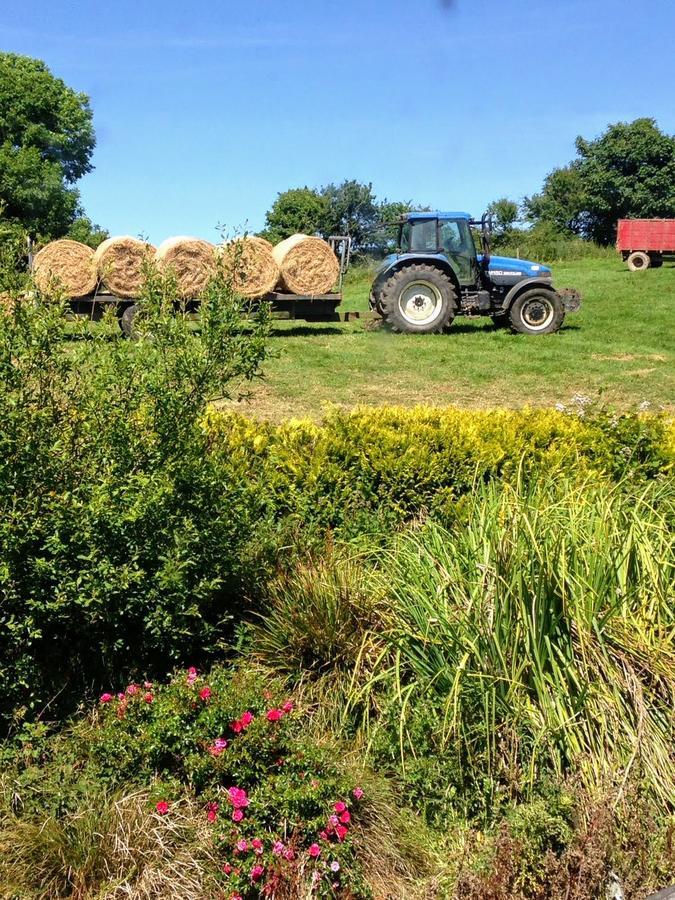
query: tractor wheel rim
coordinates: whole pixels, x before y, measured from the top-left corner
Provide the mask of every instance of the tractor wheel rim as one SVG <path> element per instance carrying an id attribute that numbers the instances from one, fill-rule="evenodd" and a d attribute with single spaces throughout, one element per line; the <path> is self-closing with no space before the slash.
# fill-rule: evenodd
<path id="1" fill-rule="evenodd" d="M 554 305 L 549 298 L 539 296 L 526 302 L 522 308 L 521 313 L 522 318 L 525 323 L 531 330 L 536 331 L 544 330 L 550 325 L 553 320 L 555 313 Z"/>
<path id="2" fill-rule="evenodd" d="M 425 325 L 434 321 L 440 314 L 442 307 L 442 297 L 439 289 L 431 283 L 424 281 L 416 281 L 406 286 L 401 292 L 398 301 L 400 313 L 407 322 L 414 325 Z"/>
<path id="3" fill-rule="evenodd" d="M 633 260 L 633 264 L 635 268 L 643 268 L 645 264 L 644 258 L 640 256 L 636 256 Z"/>

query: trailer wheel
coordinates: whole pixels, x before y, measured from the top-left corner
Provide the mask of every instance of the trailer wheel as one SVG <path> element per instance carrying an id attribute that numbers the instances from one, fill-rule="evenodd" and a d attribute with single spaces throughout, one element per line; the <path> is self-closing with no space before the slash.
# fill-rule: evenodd
<path id="1" fill-rule="evenodd" d="M 124 336 L 129 339 L 135 338 L 134 324 L 134 320 L 138 310 L 137 304 L 133 304 L 126 307 L 119 319 L 119 324 Z"/>
<path id="2" fill-rule="evenodd" d="M 456 305 L 456 295 L 454 287 L 449 278 L 437 267 L 422 264 L 406 266 L 393 273 L 384 283 L 379 293 L 379 302 L 384 320 L 395 332 L 406 333 L 441 333 L 449 326 L 454 318 Z"/>
<path id="3" fill-rule="evenodd" d="M 509 310 L 509 317 L 511 328 L 518 333 L 533 335 L 548 334 L 558 331 L 561 326 L 565 316 L 565 309 L 561 298 L 555 291 L 544 289 L 533 288 L 525 291 L 516 297 Z"/>
<path id="4" fill-rule="evenodd" d="M 651 263 L 650 256 L 646 253 L 641 251 L 637 251 L 632 253 L 628 256 L 627 263 L 629 270 L 634 271 L 641 271 L 650 267 Z"/>
<path id="5" fill-rule="evenodd" d="M 662 267 L 663 263 L 663 258 L 661 254 L 655 253 L 657 254 L 650 254 L 650 264 L 652 268 L 657 268 Z"/>

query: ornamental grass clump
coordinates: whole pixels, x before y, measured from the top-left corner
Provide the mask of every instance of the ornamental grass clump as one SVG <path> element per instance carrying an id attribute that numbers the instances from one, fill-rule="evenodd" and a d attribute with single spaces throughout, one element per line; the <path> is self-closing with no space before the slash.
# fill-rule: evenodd
<path id="1" fill-rule="evenodd" d="M 581 482 L 545 480 L 541 484 L 487 485 L 471 501 L 465 521 L 450 530 L 432 523 L 403 534 L 381 561 L 381 580 L 390 602 L 383 635 L 392 651 L 361 694 L 381 690 L 385 680 L 398 699 L 402 752 L 406 749 L 406 723 L 425 696 L 442 705 L 437 734 L 443 747 L 454 748 L 466 784 L 482 784 L 491 793 L 530 794 L 542 777 L 577 773 L 591 793 L 594 785 L 614 783 L 618 791 L 635 777 L 654 800 L 672 809 L 675 790 L 675 664 L 674 550 L 675 492 L 671 479 L 637 489 L 595 481 Z"/>

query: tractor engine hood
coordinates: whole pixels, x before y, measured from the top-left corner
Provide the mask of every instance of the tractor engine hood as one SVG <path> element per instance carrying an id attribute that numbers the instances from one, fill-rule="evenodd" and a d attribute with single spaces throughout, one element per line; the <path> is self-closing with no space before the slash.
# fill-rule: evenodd
<path id="1" fill-rule="evenodd" d="M 489 274 L 497 276 L 504 275 L 527 277 L 551 278 L 552 274 L 550 267 L 537 263 L 526 260 L 497 256 L 491 256 L 489 261 L 488 268 Z M 478 259 L 481 263 L 483 258 L 482 254 L 478 254 Z"/>

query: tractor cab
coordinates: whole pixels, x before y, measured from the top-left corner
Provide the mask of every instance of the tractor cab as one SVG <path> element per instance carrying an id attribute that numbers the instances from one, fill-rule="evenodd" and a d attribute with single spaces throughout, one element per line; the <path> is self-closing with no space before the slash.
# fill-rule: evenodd
<path id="1" fill-rule="evenodd" d="M 423 333 L 446 330 L 456 315 L 491 317 L 495 325 L 510 325 L 514 330 L 533 334 L 548 333 L 559 329 L 566 311 L 574 311 L 581 303 L 577 293 L 569 290 L 559 294 L 552 286 L 550 268 L 525 260 L 492 256 L 490 251 L 491 217 L 487 214 L 477 221 L 466 212 L 411 212 L 393 225 L 397 226 L 396 250 L 384 259 L 375 277 L 371 294 L 371 306 L 397 331 Z M 480 233 L 481 252 L 477 251 L 475 236 Z"/>
<path id="2" fill-rule="evenodd" d="M 438 213 L 410 213 L 399 224 L 399 232 L 397 245 L 401 254 L 416 253 L 424 253 L 443 256 L 451 260 L 456 270 L 460 284 L 476 284 L 479 276 L 479 262 L 471 229 L 472 219 L 468 213 L 456 212 Z"/>

